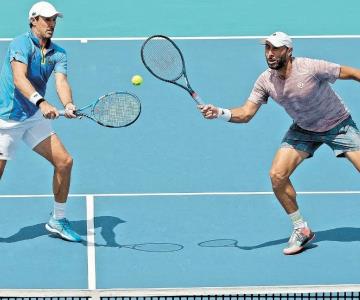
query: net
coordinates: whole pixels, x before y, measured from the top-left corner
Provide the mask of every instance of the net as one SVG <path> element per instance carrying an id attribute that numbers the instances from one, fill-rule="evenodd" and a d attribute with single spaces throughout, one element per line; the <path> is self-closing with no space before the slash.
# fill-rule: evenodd
<path id="1" fill-rule="evenodd" d="M 207 295 L 199 296 L 175 296 L 169 297 L 131 297 L 133 298 L 125 297 L 101 297 L 102 300 L 267 300 L 306 300 L 315 299 L 319 300 L 334 299 L 359 299 L 360 295 L 358 292 L 352 292 L 350 293 L 311 293 L 307 294 L 302 293 L 298 294 L 259 294 L 227 295 L 205 296 Z"/>
<path id="2" fill-rule="evenodd" d="M 272 295 L 238 295 L 228 296 L 224 295 L 214 296 L 198 296 L 194 297 L 188 296 L 164 297 L 137 297 L 131 298 L 125 297 L 102 297 L 98 298 L 84 297 L 1 297 L 0 300 L 86 300 L 90 299 L 113 300 L 264 300 L 303 300 L 307 300 L 314 299 L 321 300 L 334 299 L 345 300 L 349 299 L 358 300 L 360 296 L 359 292 L 352 292 L 350 293 L 328 293 L 320 294 L 316 293 L 312 294 L 294 294 Z"/>
<path id="3" fill-rule="evenodd" d="M 167 289 L 145 289 L 123 290 L 24 290 L 0 290 L 0 300 L 334 300 L 360 300 L 360 285 L 338 285 L 336 286 L 312 286 L 266 287 L 210 288 Z"/>

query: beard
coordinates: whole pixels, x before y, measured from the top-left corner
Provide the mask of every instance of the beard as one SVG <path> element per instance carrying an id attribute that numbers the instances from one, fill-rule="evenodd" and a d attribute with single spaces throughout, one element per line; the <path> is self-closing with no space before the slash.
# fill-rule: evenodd
<path id="1" fill-rule="evenodd" d="M 286 55 L 280 57 L 274 61 L 270 62 L 267 58 L 267 63 L 270 69 L 277 70 L 278 70 L 282 68 L 286 65 Z"/>

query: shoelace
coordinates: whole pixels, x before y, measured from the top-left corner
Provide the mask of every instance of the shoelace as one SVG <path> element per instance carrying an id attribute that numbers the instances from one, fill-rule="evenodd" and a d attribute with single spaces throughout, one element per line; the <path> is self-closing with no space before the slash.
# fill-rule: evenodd
<path id="1" fill-rule="evenodd" d="M 290 241 L 293 242 L 297 241 L 302 242 L 306 239 L 306 236 L 301 233 L 302 228 L 297 228 L 299 229 L 294 229 L 294 230 L 291 236 Z"/>
<path id="2" fill-rule="evenodd" d="M 299 229 L 294 229 L 291 236 L 290 241 L 292 241 L 292 242 L 299 239 L 300 237 L 301 239 L 301 228 L 297 228 Z"/>

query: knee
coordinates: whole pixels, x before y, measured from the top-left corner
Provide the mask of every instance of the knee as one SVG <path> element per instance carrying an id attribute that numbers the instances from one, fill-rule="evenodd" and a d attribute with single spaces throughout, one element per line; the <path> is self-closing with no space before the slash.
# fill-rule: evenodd
<path id="1" fill-rule="evenodd" d="M 275 169 L 271 169 L 269 173 L 269 174 L 271 181 L 273 190 L 275 190 L 281 187 L 289 180 L 289 176 L 283 172 L 279 170 Z"/>
<path id="2" fill-rule="evenodd" d="M 5 169 L 6 161 L 4 160 L 0 160 L 0 180 L 2 177 Z"/>
<path id="3" fill-rule="evenodd" d="M 55 168 L 59 171 L 64 171 L 62 172 L 70 171 L 72 169 L 73 163 L 73 158 L 69 155 L 67 155 L 63 157 L 56 162 L 55 163 Z"/>

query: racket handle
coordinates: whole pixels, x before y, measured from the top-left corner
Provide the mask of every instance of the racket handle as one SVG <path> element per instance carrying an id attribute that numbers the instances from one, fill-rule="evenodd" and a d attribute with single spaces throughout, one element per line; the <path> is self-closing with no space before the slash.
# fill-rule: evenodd
<path id="1" fill-rule="evenodd" d="M 199 105 L 203 105 L 205 104 L 202 100 L 200 96 L 195 92 L 194 91 L 191 95 L 195 102 Z"/>
<path id="2" fill-rule="evenodd" d="M 58 110 L 59 116 L 65 116 L 65 110 Z M 76 112 L 75 113 L 76 115 Z"/>

